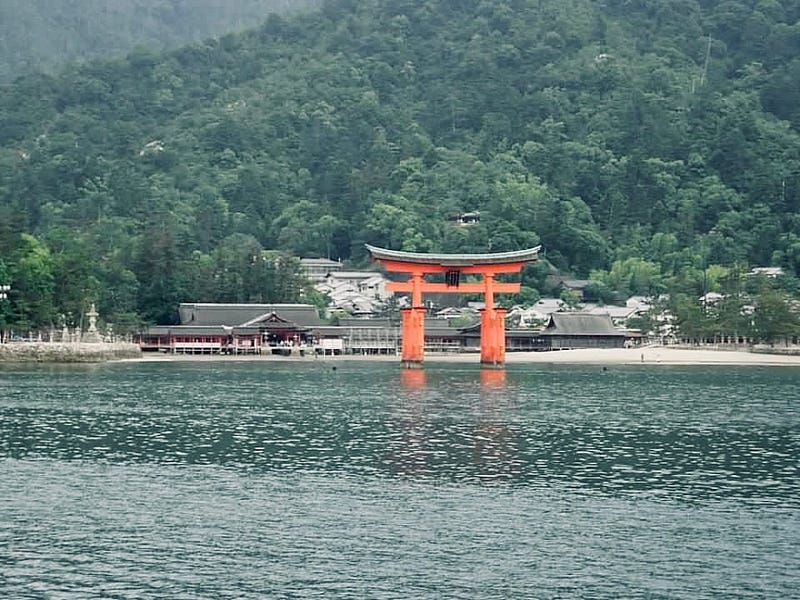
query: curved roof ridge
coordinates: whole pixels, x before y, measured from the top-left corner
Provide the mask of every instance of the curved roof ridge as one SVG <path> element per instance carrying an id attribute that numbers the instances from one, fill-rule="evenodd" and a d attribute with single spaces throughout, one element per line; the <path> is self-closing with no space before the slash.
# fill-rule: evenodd
<path id="1" fill-rule="evenodd" d="M 484 264 L 497 264 L 521 262 L 529 262 L 537 259 L 541 246 L 513 251 L 494 253 L 441 254 L 437 253 L 408 252 L 381 248 L 368 244 L 364 244 L 374 259 L 381 260 L 394 260 L 413 263 L 439 264 L 443 266 L 464 266 Z"/>

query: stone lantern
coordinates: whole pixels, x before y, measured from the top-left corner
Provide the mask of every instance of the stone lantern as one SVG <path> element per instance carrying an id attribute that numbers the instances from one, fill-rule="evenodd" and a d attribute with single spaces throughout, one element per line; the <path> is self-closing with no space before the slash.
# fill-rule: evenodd
<path id="1" fill-rule="evenodd" d="M 99 315 L 95 308 L 95 304 L 92 302 L 90 310 L 87 314 L 89 321 L 88 329 L 82 338 L 82 342 L 93 343 L 100 343 L 102 340 L 98 331 L 96 322 Z"/>

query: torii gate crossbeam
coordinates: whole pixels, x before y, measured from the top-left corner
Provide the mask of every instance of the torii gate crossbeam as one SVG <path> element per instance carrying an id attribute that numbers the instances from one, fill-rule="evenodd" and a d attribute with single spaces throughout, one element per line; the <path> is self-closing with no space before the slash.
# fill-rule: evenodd
<path id="1" fill-rule="evenodd" d="M 426 311 L 422 299 L 423 293 L 483 293 L 485 307 L 481 313 L 481 365 L 499 367 L 505 363 L 505 309 L 496 307 L 494 301 L 494 293 L 519 293 L 520 283 L 507 283 L 494 281 L 497 274 L 519 272 L 525 264 L 538 258 L 539 247 L 511 252 L 483 254 L 434 254 L 394 251 L 366 245 L 373 259 L 380 263 L 389 272 L 409 273 L 411 277 L 406 281 L 388 283 L 387 288 L 391 291 L 411 294 L 411 308 L 402 309 L 402 364 L 408 367 L 417 367 L 422 365 L 424 358 L 424 319 Z M 427 282 L 424 278 L 426 274 L 445 274 L 446 283 Z M 461 274 L 482 275 L 482 281 L 460 283 Z"/>

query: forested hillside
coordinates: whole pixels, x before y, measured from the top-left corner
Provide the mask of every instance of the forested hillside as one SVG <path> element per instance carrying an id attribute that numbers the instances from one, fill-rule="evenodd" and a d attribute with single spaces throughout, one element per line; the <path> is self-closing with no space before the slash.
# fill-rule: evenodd
<path id="1" fill-rule="evenodd" d="M 364 262 L 363 242 L 409 251 L 504 251 L 541 243 L 553 268 L 602 281 L 598 295 L 671 292 L 676 299 L 733 284 L 752 266 L 776 265 L 795 278 L 800 266 L 800 4 L 792 0 L 490 0 L 329 0 L 321 11 L 295 17 L 271 16 L 261 28 L 159 54 L 141 48 L 123 59 L 70 68 L 56 76 L 29 75 L 0 93 L 0 279 L 11 279 L 14 321 L 42 325 L 62 314 L 79 314 L 87 301 L 96 300 L 102 316 L 116 323 L 169 319 L 178 301 L 293 300 L 303 292 L 297 284 L 274 286 L 294 264 L 262 250 Z M 524 285 L 544 291 L 545 263 L 524 271 Z M 456 227 L 452 217 L 466 211 L 481 211 L 480 225 Z"/>
<path id="2" fill-rule="evenodd" d="M 6 81 L 32 70 L 51 72 L 67 63 L 121 56 L 138 46 L 160 51 L 218 35 L 255 27 L 272 12 L 289 13 L 318 4 L 317 0 L 15 0 L 3 0 L 0 4 L 0 81 Z"/>

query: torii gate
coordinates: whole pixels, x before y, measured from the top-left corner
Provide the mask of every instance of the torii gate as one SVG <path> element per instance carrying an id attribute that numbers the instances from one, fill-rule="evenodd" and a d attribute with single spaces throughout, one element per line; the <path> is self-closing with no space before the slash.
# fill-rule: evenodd
<path id="1" fill-rule="evenodd" d="M 496 307 L 494 301 L 494 293 L 519 293 L 520 283 L 495 282 L 495 276 L 499 273 L 517 273 L 527 263 L 538 259 L 539 246 L 523 250 L 499 253 L 477 254 L 433 254 L 397 251 L 380 248 L 365 244 L 373 259 L 378 262 L 389 272 L 410 273 L 410 279 L 402 282 L 389 282 L 387 287 L 389 291 L 411 293 L 411 307 L 402 309 L 402 364 L 408 368 L 420 367 L 424 359 L 424 321 L 426 310 L 422 301 L 422 293 L 483 293 L 485 307 L 481 312 L 480 340 L 481 346 L 481 365 L 499 367 L 505 363 L 505 309 Z M 445 283 L 432 283 L 424 279 L 425 274 L 445 274 Z M 484 276 L 482 281 L 461 283 L 461 274 L 476 274 Z"/>

